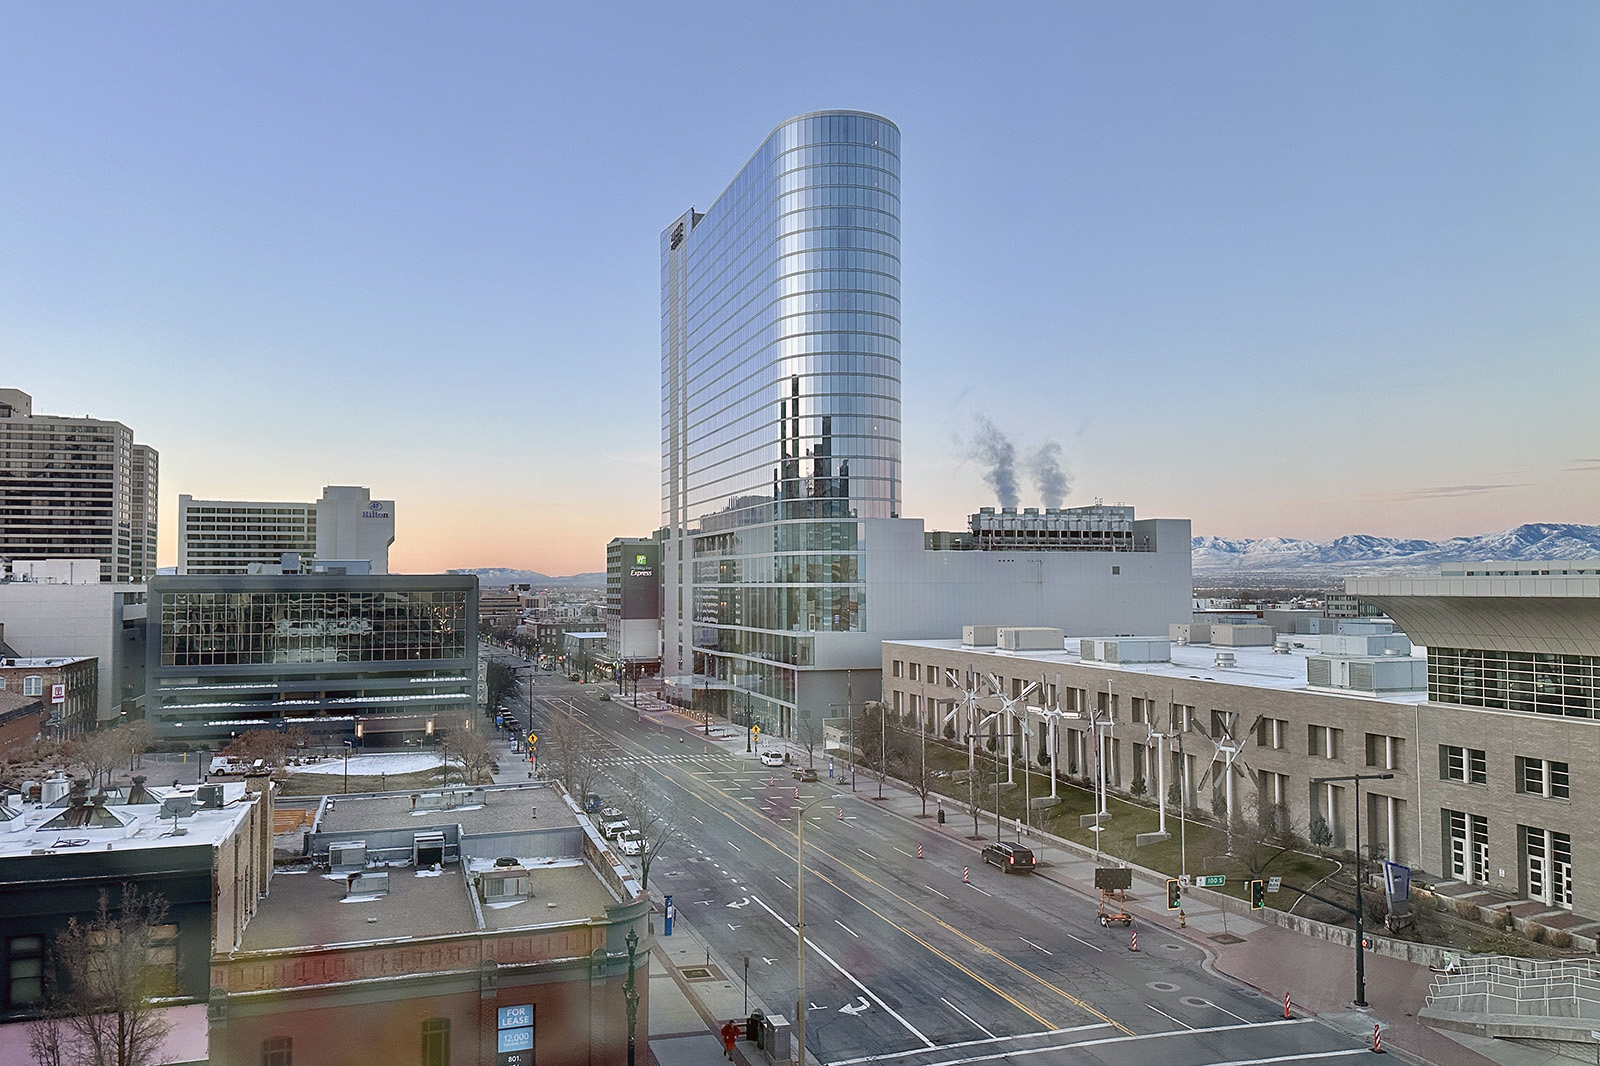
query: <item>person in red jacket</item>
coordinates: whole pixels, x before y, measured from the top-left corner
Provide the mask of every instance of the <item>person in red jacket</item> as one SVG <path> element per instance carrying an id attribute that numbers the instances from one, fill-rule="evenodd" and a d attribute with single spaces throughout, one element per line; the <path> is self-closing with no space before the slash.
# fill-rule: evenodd
<path id="1" fill-rule="evenodd" d="M 727 1058 L 732 1059 L 736 1041 L 740 1032 L 740 1028 L 735 1021 L 730 1020 L 720 1030 Z"/>

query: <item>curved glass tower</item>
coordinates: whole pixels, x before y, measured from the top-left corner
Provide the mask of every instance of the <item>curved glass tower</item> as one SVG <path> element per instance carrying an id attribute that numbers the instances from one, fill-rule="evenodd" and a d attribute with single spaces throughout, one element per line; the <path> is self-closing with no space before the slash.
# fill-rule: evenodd
<path id="1" fill-rule="evenodd" d="M 900 517 L 899 130 L 881 116 L 843 111 L 806 114 L 778 125 L 707 212 L 690 211 L 666 228 L 661 237 L 661 303 L 665 674 L 695 676 L 713 709 L 742 716 L 745 710 L 784 733 L 791 732 L 800 672 L 817 669 L 816 634 L 864 631 L 867 619 L 860 519 Z"/>

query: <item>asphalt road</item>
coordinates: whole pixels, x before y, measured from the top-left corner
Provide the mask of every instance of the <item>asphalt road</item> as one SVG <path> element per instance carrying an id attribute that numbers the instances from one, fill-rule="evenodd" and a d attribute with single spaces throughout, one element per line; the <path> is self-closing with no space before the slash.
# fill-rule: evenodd
<path id="1" fill-rule="evenodd" d="M 1305 1018 L 1284 1022 L 1281 1005 L 1203 969 L 1200 949 L 1154 928 L 1141 929 L 1140 953 L 1130 952 L 1127 930 L 1099 925 L 1095 901 L 1039 875 L 1011 876 L 980 862 L 980 843 L 951 839 L 875 804 L 876 786 L 795 782 L 788 772 L 658 724 L 623 703 L 597 700 L 598 689 L 541 676 L 534 686 L 535 706 L 544 714 L 570 705 L 604 739 L 606 788 L 619 791 L 641 771 L 662 808 L 676 807 L 685 814 L 684 833 L 667 844 L 651 868 L 651 888 L 673 894 L 679 912 L 736 971 L 748 956 L 750 988 L 774 1010 L 791 1015 L 797 992 L 797 813 L 805 811 L 807 1055 L 832 1066 L 880 1060 L 912 1066 L 942 1066 L 1017 1058 L 1044 1063 L 1209 1064 L 1323 1063 L 1371 1051 L 1347 1036 Z"/>

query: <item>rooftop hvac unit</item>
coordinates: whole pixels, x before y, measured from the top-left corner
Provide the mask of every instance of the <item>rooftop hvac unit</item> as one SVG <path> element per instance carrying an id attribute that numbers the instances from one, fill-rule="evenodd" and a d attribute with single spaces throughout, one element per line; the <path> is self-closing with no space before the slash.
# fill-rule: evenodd
<path id="1" fill-rule="evenodd" d="M 444 862 L 445 838 L 443 832 L 417 833 L 414 838 L 413 862 L 416 867 L 442 866 Z"/>
<path id="2" fill-rule="evenodd" d="M 480 878 L 481 899 L 485 902 L 503 902 L 523 899 L 531 896 L 531 884 L 529 872 L 523 867 L 497 867 L 483 873 Z"/>
<path id="3" fill-rule="evenodd" d="M 329 847 L 329 866 L 335 868 L 346 867 L 364 867 L 366 863 L 366 850 L 364 841 L 330 843 Z"/>
<path id="4" fill-rule="evenodd" d="M 223 805 L 223 791 L 221 787 L 214 785 L 201 785 L 196 788 L 195 797 L 196 801 L 202 808 L 213 809 L 220 809 Z"/>
<path id="5" fill-rule="evenodd" d="M 1237 666 L 1235 656 L 1233 652 L 1225 651 L 1219 651 L 1215 653 L 1214 666 L 1218 668 L 1231 668 Z"/>

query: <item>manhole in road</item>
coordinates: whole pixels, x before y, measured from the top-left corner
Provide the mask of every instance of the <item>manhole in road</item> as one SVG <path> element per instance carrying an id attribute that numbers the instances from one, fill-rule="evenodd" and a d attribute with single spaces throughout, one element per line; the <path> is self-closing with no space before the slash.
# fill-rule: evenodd
<path id="1" fill-rule="evenodd" d="M 1189 996 L 1181 998 L 1180 1002 L 1190 1007 L 1201 1008 L 1216 1006 L 1208 1000 L 1200 997 Z"/>
<path id="2" fill-rule="evenodd" d="M 1148 983 L 1146 987 L 1154 991 L 1165 993 L 1171 993 L 1179 990 L 1179 986 L 1168 982 L 1157 981 Z"/>
<path id="3" fill-rule="evenodd" d="M 1162 944 L 1162 949 L 1174 952 L 1178 952 L 1183 950 L 1182 945 L 1175 943 Z"/>

